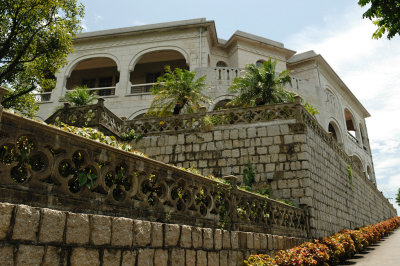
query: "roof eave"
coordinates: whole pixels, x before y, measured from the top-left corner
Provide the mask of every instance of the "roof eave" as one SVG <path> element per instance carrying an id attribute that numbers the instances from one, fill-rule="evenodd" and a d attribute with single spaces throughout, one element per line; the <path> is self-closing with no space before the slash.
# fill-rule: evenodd
<path id="1" fill-rule="evenodd" d="M 97 31 L 92 32 L 82 33 L 78 35 L 73 40 L 77 41 L 89 39 L 101 38 L 113 36 L 128 35 L 146 32 L 159 31 L 164 31 L 169 30 L 172 28 L 182 28 L 199 27 L 203 26 L 204 27 L 208 27 L 214 25 L 215 29 L 214 21 L 207 21 L 204 17 L 199 19 L 195 19 L 178 21 L 163 23 L 152 24 L 140 26 L 129 27 L 113 29 Z"/>

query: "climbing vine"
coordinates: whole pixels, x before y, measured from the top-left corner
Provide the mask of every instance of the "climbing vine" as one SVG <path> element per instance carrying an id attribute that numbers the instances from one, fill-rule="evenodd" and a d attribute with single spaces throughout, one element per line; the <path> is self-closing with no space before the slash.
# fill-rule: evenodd
<path id="1" fill-rule="evenodd" d="M 347 165 L 347 167 L 348 177 L 351 185 L 353 186 L 353 175 L 351 165 Z"/>

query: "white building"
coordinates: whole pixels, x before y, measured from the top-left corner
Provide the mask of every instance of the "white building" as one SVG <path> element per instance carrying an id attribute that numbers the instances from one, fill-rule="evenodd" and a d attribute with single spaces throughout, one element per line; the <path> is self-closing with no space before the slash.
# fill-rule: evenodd
<path id="1" fill-rule="evenodd" d="M 163 72 L 165 65 L 193 70 L 200 76 L 207 75 L 208 94 L 214 101 L 213 105 L 208 106 L 209 111 L 215 109 L 227 102 L 232 96 L 228 89 L 234 79 L 247 64 L 256 64 L 270 58 L 277 61 L 277 71 L 288 69 L 292 74 L 292 84 L 289 89 L 300 95 L 319 110 L 318 121 L 326 130 L 331 132 L 349 155 L 353 155 L 360 167 L 375 182 L 372 160 L 365 119 L 370 116 L 368 112 L 320 54 L 311 51 L 299 54 L 287 48 L 281 43 L 240 31 L 236 31 L 228 40 L 219 39 L 216 33 L 215 22 L 203 19 L 197 19 L 91 32 L 78 35 L 74 41 L 74 52 L 68 56 L 68 64 L 58 72 L 56 90 L 41 95 L 41 106 L 38 116 L 43 120 L 50 116 L 60 104 L 59 100 L 67 91 L 78 85 L 85 85 L 106 99 L 105 105 L 118 116 L 133 119 L 145 113 L 153 98 L 149 91 L 153 83 Z"/>

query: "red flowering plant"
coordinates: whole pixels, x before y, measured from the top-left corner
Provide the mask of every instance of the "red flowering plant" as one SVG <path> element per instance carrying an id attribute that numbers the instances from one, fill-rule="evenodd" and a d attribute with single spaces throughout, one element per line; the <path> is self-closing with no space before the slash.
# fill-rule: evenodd
<path id="1" fill-rule="evenodd" d="M 366 226 L 359 229 L 359 231 L 365 235 L 366 236 L 368 241 L 370 245 L 371 244 L 375 243 L 381 239 L 380 234 L 378 230 L 375 227 L 371 226 Z"/>
<path id="2" fill-rule="evenodd" d="M 256 266 L 285 265 L 283 266 L 300 265 L 304 266 L 309 265 L 335 265 L 348 258 L 354 255 L 355 252 L 359 252 L 366 248 L 369 245 L 376 242 L 389 233 L 400 226 L 400 217 L 395 217 L 374 225 L 369 225 L 356 230 L 344 230 L 340 232 L 322 240 L 321 243 L 316 239 L 314 243 L 306 242 L 299 246 L 284 251 L 280 250 L 274 258 L 267 255 L 252 255 L 245 262 L 246 265 Z"/>
<path id="3" fill-rule="evenodd" d="M 332 264 L 336 264 L 343 260 L 352 256 L 356 251 L 356 249 L 353 241 L 350 235 L 341 233 L 337 233 L 337 234 L 331 236 L 327 238 L 324 238 L 321 242 L 329 247 L 329 251 L 328 253 L 330 257 L 330 265 Z"/>
<path id="4" fill-rule="evenodd" d="M 303 266 L 310 265 L 328 265 L 327 262 L 329 258 L 328 252 L 329 250 L 327 246 L 319 243 L 318 240 L 315 240 L 316 243 L 306 242 L 299 246 L 294 248 L 283 251 L 283 250 L 279 251 L 275 257 L 275 261 L 277 265 L 305 265 Z"/>
<path id="5" fill-rule="evenodd" d="M 365 249 L 369 244 L 369 243 L 365 234 L 364 234 L 359 230 L 350 230 L 346 229 L 346 230 L 341 231 L 341 233 L 350 235 L 350 236 L 354 242 L 355 248 L 357 253 L 358 253 Z"/>

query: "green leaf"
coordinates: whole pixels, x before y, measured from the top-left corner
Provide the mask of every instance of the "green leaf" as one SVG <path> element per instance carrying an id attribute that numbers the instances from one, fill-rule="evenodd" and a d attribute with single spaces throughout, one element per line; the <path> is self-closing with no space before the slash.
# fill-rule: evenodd
<path id="1" fill-rule="evenodd" d="M 85 185 L 87 182 L 87 175 L 85 173 L 81 172 L 79 173 L 78 174 L 79 182 L 79 186 L 81 187 Z"/>

